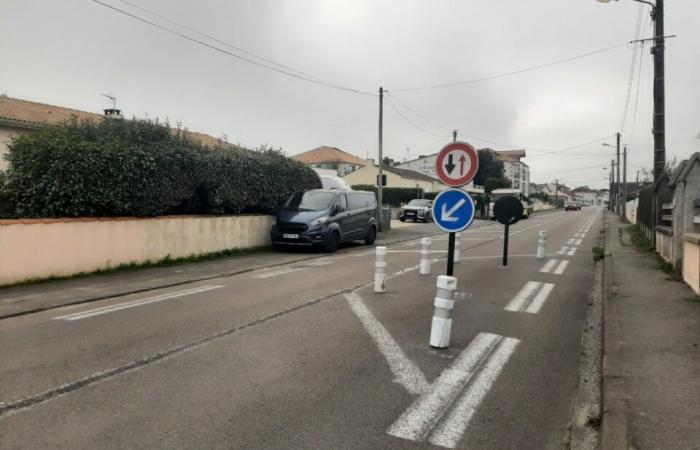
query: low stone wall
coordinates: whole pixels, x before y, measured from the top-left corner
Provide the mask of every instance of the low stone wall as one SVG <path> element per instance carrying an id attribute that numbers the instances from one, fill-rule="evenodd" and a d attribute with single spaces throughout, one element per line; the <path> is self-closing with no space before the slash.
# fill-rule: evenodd
<path id="1" fill-rule="evenodd" d="M 637 222 L 638 199 L 634 199 L 626 202 L 626 217 L 628 221 L 632 224 L 636 224 Z"/>
<path id="2" fill-rule="evenodd" d="M 700 233 L 686 233 L 684 241 L 683 272 L 683 280 L 694 290 L 696 294 L 700 295 Z"/>
<path id="3" fill-rule="evenodd" d="M 271 216 L 259 215 L 239 216 L 171 216 L 151 218 L 103 218 L 0 220 L 0 285 L 56 276 L 67 276 L 79 273 L 111 268 L 124 264 L 161 260 L 167 256 L 174 258 L 186 257 L 237 248 L 242 249 L 270 245 L 269 233 L 272 222 Z"/>
<path id="4" fill-rule="evenodd" d="M 668 262 L 673 262 L 673 231 L 671 228 L 662 226 L 657 226 L 656 231 L 656 250 L 663 259 Z"/>

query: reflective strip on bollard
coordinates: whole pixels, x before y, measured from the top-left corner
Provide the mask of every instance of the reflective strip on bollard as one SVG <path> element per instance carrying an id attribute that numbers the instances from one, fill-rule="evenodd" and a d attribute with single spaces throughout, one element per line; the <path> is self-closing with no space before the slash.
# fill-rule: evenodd
<path id="1" fill-rule="evenodd" d="M 386 247 L 382 246 L 378 246 L 376 249 L 375 272 L 374 285 L 374 293 L 382 293 L 386 291 L 386 269 L 387 265 L 386 258 Z"/>
<path id="2" fill-rule="evenodd" d="M 421 241 L 420 262 L 419 273 L 421 275 L 429 275 L 431 271 L 431 248 L 430 250 L 431 242 L 431 238 L 422 238 Z"/>

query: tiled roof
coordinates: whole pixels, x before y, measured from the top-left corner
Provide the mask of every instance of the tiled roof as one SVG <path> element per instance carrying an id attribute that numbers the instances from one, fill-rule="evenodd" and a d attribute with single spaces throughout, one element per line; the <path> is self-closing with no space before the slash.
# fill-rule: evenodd
<path id="1" fill-rule="evenodd" d="M 104 119 L 105 115 L 36 102 L 0 95 L 0 122 L 6 122 L 20 127 L 37 128 L 43 125 L 60 123 L 69 120 L 74 117 L 80 120 L 89 120 L 94 121 Z M 190 131 L 186 131 L 190 137 L 204 145 L 213 146 L 224 142 L 222 140 L 203 133 Z"/>
<path id="2" fill-rule="evenodd" d="M 334 147 L 323 146 L 295 155 L 291 156 L 292 159 L 307 164 L 334 163 L 345 163 L 365 166 L 369 164 L 368 162 L 354 155 Z"/>

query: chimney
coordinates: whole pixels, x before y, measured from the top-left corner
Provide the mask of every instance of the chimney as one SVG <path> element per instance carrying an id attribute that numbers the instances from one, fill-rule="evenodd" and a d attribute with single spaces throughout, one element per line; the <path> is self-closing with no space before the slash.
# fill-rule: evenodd
<path id="1" fill-rule="evenodd" d="M 104 109 L 104 114 L 106 118 L 117 119 L 123 119 L 123 117 L 120 109 L 112 108 L 108 108 L 110 109 Z"/>

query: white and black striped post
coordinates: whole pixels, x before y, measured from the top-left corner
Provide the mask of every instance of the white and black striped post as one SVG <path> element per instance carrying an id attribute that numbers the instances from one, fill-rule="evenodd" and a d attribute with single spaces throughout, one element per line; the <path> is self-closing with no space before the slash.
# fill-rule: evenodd
<path id="1" fill-rule="evenodd" d="M 461 232 L 457 232 L 459 233 L 455 233 L 455 244 L 453 260 L 454 263 L 459 263 L 460 259 L 461 241 Z"/>
<path id="2" fill-rule="evenodd" d="M 538 237 L 537 258 L 542 260 L 545 256 L 546 244 L 547 235 L 547 231 L 543 230 L 539 230 Z"/>
<path id="3" fill-rule="evenodd" d="M 386 258 L 386 247 L 382 246 L 377 246 L 376 249 L 375 272 L 374 285 L 374 293 L 382 293 L 386 292 L 386 269 L 387 265 Z"/>
<path id="4" fill-rule="evenodd" d="M 434 302 L 435 309 L 432 321 L 430 339 L 430 346 L 434 348 L 445 348 L 449 347 L 452 321 L 451 312 L 454 306 L 454 296 L 457 285 L 457 278 L 450 276 L 439 275 L 437 279 L 437 293 Z"/>

